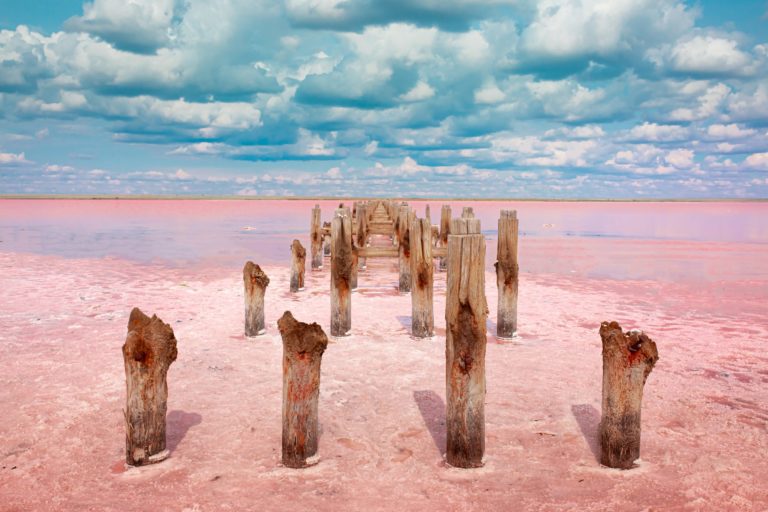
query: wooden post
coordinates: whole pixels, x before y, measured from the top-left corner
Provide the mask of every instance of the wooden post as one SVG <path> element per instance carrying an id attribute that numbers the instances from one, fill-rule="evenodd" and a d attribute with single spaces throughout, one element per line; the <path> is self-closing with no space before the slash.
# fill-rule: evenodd
<path id="1" fill-rule="evenodd" d="M 641 405 L 644 384 L 658 359 L 656 344 L 641 331 L 634 330 L 624 333 L 617 322 L 603 322 L 600 328 L 603 350 L 602 418 L 599 429 L 601 449 L 600 463 L 611 468 L 630 469 L 640 454 L 641 415 Z"/>
<path id="2" fill-rule="evenodd" d="M 303 468 L 316 462 L 314 458 L 318 449 L 318 402 L 321 368 L 321 359 L 328 343 L 328 338 L 317 323 L 308 324 L 295 320 L 290 311 L 286 311 L 278 321 L 278 326 L 283 342 L 283 384 L 282 407 L 282 464 L 291 468 Z"/>
<path id="3" fill-rule="evenodd" d="M 423 338 L 433 336 L 434 330 L 433 297 L 433 279 L 434 263 L 432 257 L 431 225 L 429 219 L 417 219 L 411 224 L 410 231 L 411 265 L 412 285 L 411 289 L 412 309 L 412 336 Z"/>
<path id="4" fill-rule="evenodd" d="M 474 218 L 474 215 L 473 208 L 468 206 L 467 207 L 463 207 L 461 218 L 464 219 L 470 218 Z"/>
<path id="5" fill-rule="evenodd" d="M 429 222 L 431 227 L 431 219 L 430 210 L 430 206 L 428 203 L 425 208 L 425 217 Z"/>
<path id="6" fill-rule="evenodd" d="M 330 236 L 331 222 L 323 222 L 323 256 L 330 256 L 331 252 L 331 234 Z"/>
<path id="7" fill-rule="evenodd" d="M 310 236 L 311 246 L 311 269 L 315 270 L 323 268 L 323 257 L 322 250 L 323 238 L 321 230 L 321 210 L 318 204 L 312 209 L 311 228 Z"/>
<path id="8" fill-rule="evenodd" d="M 351 280 L 353 257 L 351 220 L 347 210 L 343 209 L 337 209 L 332 222 L 331 258 L 331 336 L 344 336 L 348 334 L 351 328 Z"/>
<path id="9" fill-rule="evenodd" d="M 409 231 L 411 223 L 413 219 L 413 214 L 409 206 L 405 205 L 399 207 L 398 214 L 398 230 L 399 252 L 399 292 L 406 293 L 411 290 L 411 265 L 410 260 L 411 256 Z"/>
<path id="10" fill-rule="evenodd" d="M 166 447 L 167 373 L 169 366 L 177 359 L 177 344 L 172 328 L 154 315 L 151 319 L 135 307 L 129 317 L 127 338 L 122 348 L 126 377 L 126 407 L 124 414 L 126 429 L 126 463 L 131 466 L 140 466 L 159 462 L 167 458 L 169 453 Z"/>
<path id="11" fill-rule="evenodd" d="M 451 220 L 451 234 L 481 234 L 481 226 L 480 219 L 471 217 L 469 218 L 457 218 Z"/>
<path id="12" fill-rule="evenodd" d="M 264 298 L 265 292 L 270 280 L 260 267 L 249 260 L 245 265 L 243 271 L 245 294 L 245 335 L 249 337 L 257 336 L 265 333 L 264 304 Z"/>
<path id="13" fill-rule="evenodd" d="M 440 245 L 443 247 L 447 247 L 451 224 L 451 209 L 449 205 L 443 205 L 441 209 L 440 232 Z M 440 257 L 439 268 L 441 270 L 446 270 L 447 266 L 447 257 Z"/>
<path id="14" fill-rule="evenodd" d="M 368 235 L 368 220 L 367 209 L 368 207 L 366 203 L 361 203 L 358 207 L 358 221 L 357 225 L 356 248 L 363 248 L 366 246 Z M 366 258 L 358 258 L 358 269 L 363 271 L 366 267 Z"/>
<path id="15" fill-rule="evenodd" d="M 518 221 L 516 211 L 512 210 L 502 210 L 498 223 L 497 260 L 495 265 L 497 277 L 498 298 L 497 321 L 497 338 L 511 338 L 517 335 L 517 326 L 518 285 L 519 279 L 518 254 Z"/>
<path id="16" fill-rule="evenodd" d="M 463 468 L 481 467 L 484 453 L 484 418 L 485 380 L 486 324 L 488 311 L 484 288 L 484 270 L 485 247 L 484 237 L 480 234 L 460 235 L 451 234 L 449 238 L 446 304 L 446 387 L 447 409 L 446 415 L 447 437 L 447 461 L 450 465 Z"/>
<path id="17" fill-rule="evenodd" d="M 298 239 L 294 239 L 291 246 L 291 252 L 292 256 L 291 261 L 290 290 L 292 292 L 297 292 L 304 288 L 306 251 Z"/>

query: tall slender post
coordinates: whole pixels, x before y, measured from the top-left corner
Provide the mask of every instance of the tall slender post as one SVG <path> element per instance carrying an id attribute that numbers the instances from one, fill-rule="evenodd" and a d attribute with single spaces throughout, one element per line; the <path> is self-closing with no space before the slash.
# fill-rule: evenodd
<path id="1" fill-rule="evenodd" d="M 495 265 L 497 277 L 498 298 L 497 321 L 497 338 L 512 338 L 517 334 L 518 285 L 519 279 L 518 254 L 518 221 L 516 211 L 512 210 L 502 210 L 498 223 L 497 260 Z"/>
<path id="2" fill-rule="evenodd" d="M 306 251 L 298 239 L 294 239 L 291 246 L 291 264 L 290 287 L 290 292 L 297 292 L 304 288 L 305 272 Z"/>
<path id="3" fill-rule="evenodd" d="M 270 280 L 260 267 L 249 260 L 245 265 L 243 270 L 243 274 L 245 293 L 245 335 L 249 337 L 257 336 L 265 333 L 264 302 L 264 298 L 265 292 Z"/>
<path id="4" fill-rule="evenodd" d="M 484 288 L 484 268 L 485 248 L 484 237 L 479 234 L 449 236 L 447 289 L 446 296 L 446 386 L 447 408 L 446 415 L 447 437 L 447 461 L 450 465 L 463 468 L 481 467 L 484 453 L 484 425 L 486 322 L 488 311 Z"/>
<path id="5" fill-rule="evenodd" d="M 432 256 L 432 233 L 430 221 L 426 219 L 417 219 L 411 224 L 410 233 L 411 263 L 412 285 L 411 289 L 412 311 L 412 336 L 417 337 L 432 337 L 434 332 L 433 294 L 434 264 Z"/>
<path id="6" fill-rule="evenodd" d="M 322 250 L 323 238 L 321 230 L 321 210 L 318 204 L 312 209 L 311 228 L 310 234 L 311 246 L 311 269 L 315 270 L 323 268 L 323 257 Z"/>
<path id="7" fill-rule="evenodd" d="M 332 222 L 331 251 L 331 336 L 344 336 L 348 334 L 351 328 L 351 280 L 353 259 L 351 219 L 347 209 L 337 209 Z"/>
<path id="8" fill-rule="evenodd" d="M 450 234 L 451 220 L 451 209 L 449 205 L 443 205 L 441 209 L 440 230 L 440 243 L 441 247 L 447 247 L 448 243 L 448 235 Z M 447 257 L 441 257 L 439 263 L 439 269 L 443 271 L 447 269 Z"/>
<path id="9" fill-rule="evenodd" d="M 464 219 L 470 218 L 474 218 L 474 215 L 473 208 L 469 206 L 465 206 L 467 207 L 463 207 L 461 218 Z"/>
<path id="10" fill-rule="evenodd" d="M 328 338 L 317 323 L 308 324 L 295 320 L 290 311 L 286 311 L 278 321 L 278 326 L 283 342 L 283 383 L 282 406 L 282 464 L 291 468 L 302 468 L 312 464 L 318 449 L 318 403 L 322 356 L 328 344 Z"/>
<path id="11" fill-rule="evenodd" d="M 331 252 L 331 233 L 330 235 L 331 223 L 329 222 L 324 222 L 323 225 L 322 237 L 323 239 L 323 256 L 330 256 Z"/>
<path id="12" fill-rule="evenodd" d="M 159 462 L 168 457 L 169 453 L 166 447 L 167 373 L 170 366 L 177 358 L 177 344 L 172 328 L 154 315 L 150 318 L 135 307 L 129 317 L 127 338 L 122 348 L 126 377 L 126 407 L 124 414 L 126 429 L 126 463 L 131 466 L 140 466 Z"/>
<path id="13" fill-rule="evenodd" d="M 367 212 L 368 206 L 366 203 L 360 203 L 358 206 L 357 231 L 355 244 L 357 248 L 363 248 L 366 246 L 368 235 L 368 216 Z M 358 258 L 358 269 L 363 271 L 366 267 L 366 258 Z"/>
<path id="14" fill-rule="evenodd" d="M 425 208 L 425 217 L 429 222 L 431 227 L 431 219 L 430 210 L 430 206 L 428 203 Z"/>
<path id="15" fill-rule="evenodd" d="M 641 409 L 644 384 L 658 359 L 658 352 L 655 343 L 641 331 L 635 330 L 624 333 L 617 322 L 602 322 L 600 329 L 603 349 L 602 418 L 599 429 L 601 449 L 601 464 L 612 468 L 629 469 L 640 455 Z"/>
<path id="16" fill-rule="evenodd" d="M 405 293 L 411 291 L 411 266 L 410 261 L 411 255 L 409 230 L 413 218 L 413 214 L 409 206 L 405 205 L 399 207 L 398 214 L 398 230 L 399 252 L 399 291 Z"/>

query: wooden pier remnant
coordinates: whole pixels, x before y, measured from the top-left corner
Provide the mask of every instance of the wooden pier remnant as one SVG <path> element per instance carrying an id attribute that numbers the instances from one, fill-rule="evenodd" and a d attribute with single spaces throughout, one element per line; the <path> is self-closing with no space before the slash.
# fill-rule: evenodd
<path id="1" fill-rule="evenodd" d="M 485 380 L 486 324 L 488 309 L 485 294 L 485 242 L 482 234 L 469 234 L 463 235 L 451 234 L 448 238 L 448 267 L 446 301 L 446 409 L 447 445 L 446 460 L 451 466 L 463 468 L 481 467 L 484 454 L 485 430 L 484 418 Z"/>
<path id="2" fill-rule="evenodd" d="M 432 233 L 430 221 L 426 219 L 416 219 L 410 226 L 409 244 L 410 248 L 412 284 L 411 289 L 412 313 L 412 336 L 421 338 L 432 337 L 434 332 L 433 294 L 434 264 L 432 256 Z"/>
<path id="3" fill-rule="evenodd" d="M 169 452 L 166 448 L 167 372 L 170 366 L 177 358 L 177 343 L 172 328 L 154 315 L 150 318 L 137 307 L 131 311 L 128 323 L 128 332 L 125 343 L 122 348 L 126 377 L 126 408 L 124 412 L 126 431 L 126 463 L 131 466 L 141 466 L 160 462 L 168 457 Z"/>
<path id="4" fill-rule="evenodd" d="M 409 206 L 401 205 L 398 210 L 397 232 L 399 245 L 399 285 L 398 289 L 402 293 L 410 292 L 411 288 L 411 267 L 410 260 L 411 256 L 409 231 L 413 218 L 413 214 Z"/>
<path id="5" fill-rule="evenodd" d="M 291 246 L 291 262 L 290 287 L 290 292 L 297 292 L 304 288 L 305 273 L 306 251 L 298 239 L 294 239 Z"/>
<path id="6" fill-rule="evenodd" d="M 368 223 L 369 225 L 367 210 L 368 206 L 365 202 L 358 205 L 357 222 L 357 229 L 355 243 L 356 248 L 360 249 L 366 247 L 368 236 Z M 358 270 L 364 270 L 366 267 L 366 257 L 358 257 Z"/>
<path id="7" fill-rule="evenodd" d="M 331 236 L 330 232 L 331 228 L 331 222 L 323 222 L 323 256 L 330 256 L 331 252 Z"/>
<path id="8" fill-rule="evenodd" d="M 270 281 L 268 277 L 259 266 L 248 260 L 244 267 L 243 272 L 245 303 L 245 336 L 252 337 L 260 335 L 265 333 L 264 298 L 266 289 Z"/>
<path id="9" fill-rule="evenodd" d="M 495 265 L 497 278 L 498 296 L 497 323 L 497 337 L 502 339 L 516 337 L 517 329 L 518 287 L 519 283 L 518 248 L 518 222 L 516 210 L 502 210 L 498 224 L 497 261 Z"/>
<path id="10" fill-rule="evenodd" d="M 317 270 L 323 268 L 323 236 L 321 228 L 321 208 L 316 204 L 312 211 L 310 236 L 311 240 L 311 270 Z"/>
<path id="11" fill-rule="evenodd" d="M 328 338 L 317 323 L 307 324 L 296 320 L 289 310 L 278 321 L 278 326 L 283 342 L 283 383 L 282 406 L 282 462 L 284 466 L 292 468 L 302 468 L 313 464 L 318 448 L 318 403 L 322 356 L 328 344 Z"/>
<path id="12" fill-rule="evenodd" d="M 443 205 L 441 209 L 440 230 L 440 236 L 439 243 L 442 248 L 447 248 L 448 240 L 448 235 L 450 234 L 451 220 L 451 209 L 449 205 Z M 442 271 L 446 270 L 447 266 L 447 257 L 440 257 L 439 264 L 439 269 Z"/>
<path id="13" fill-rule="evenodd" d="M 641 408 L 644 384 L 658 359 L 658 352 L 655 343 L 641 331 L 634 330 L 624 333 L 617 322 L 603 322 L 599 330 L 602 341 L 603 376 L 602 389 L 602 417 L 599 429 L 599 434 L 601 450 L 600 461 L 605 466 L 622 469 L 630 469 L 640 454 L 641 420 Z"/>
<path id="14" fill-rule="evenodd" d="M 351 328 L 351 286 L 353 259 L 351 218 L 347 209 L 337 209 L 332 222 L 331 231 L 331 331 L 331 336 L 344 336 L 348 334 Z"/>
<path id="15" fill-rule="evenodd" d="M 474 214 L 473 207 L 468 206 L 464 206 L 462 211 L 461 218 L 464 219 L 470 218 L 474 218 Z"/>

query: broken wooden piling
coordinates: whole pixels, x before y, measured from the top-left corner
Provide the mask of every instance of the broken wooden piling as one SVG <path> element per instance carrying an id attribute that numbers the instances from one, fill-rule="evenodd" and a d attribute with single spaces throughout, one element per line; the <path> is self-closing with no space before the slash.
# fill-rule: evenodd
<path id="1" fill-rule="evenodd" d="M 498 298 L 497 319 L 497 338 L 511 338 L 516 336 L 517 330 L 518 285 L 519 279 L 518 252 L 518 221 L 516 211 L 512 210 L 502 210 L 498 224 L 497 259 L 495 265 L 497 277 Z"/>
<path id="2" fill-rule="evenodd" d="M 323 252 L 322 254 L 323 237 L 321 227 L 321 208 L 316 204 L 312 211 L 310 236 L 311 242 L 311 269 L 315 270 L 323 268 Z"/>
<path id="3" fill-rule="evenodd" d="M 368 217 L 367 210 L 368 206 L 365 202 L 358 205 L 357 228 L 355 243 L 356 248 L 360 249 L 366 247 L 368 235 Z M 358 257 L 358 270 L 364 270 L 366 267 L 366 257 Z"/>
<path id="4" fill-rule="evenodd" d="M 411 266 L 410 262 L 411 254 L 409 229 L 414 217 L 412 211 L 408 205 L 401 205 L 398 210 L 398 218 L 397 231 L 399 246 L 399 284 L 398 288 L 401 293 L 408 293 L 411 289 Z"/>
<path id="5" fill-rule="evenodd" d="M 451 224 L 451 209 L 449 205 L 443 205 L 441 209 L 440 230 L 440 235 L 439 242 L 441 247 L 447 247 Z M 440 257 L 439 264 L 439 269 L 442 271 L 446 270 L 447 266 L 447 257 Z"/>
<path id="6" fill-rule="evenodd" d="M 602 417 L 599 429 L 601 452 L 600 463 L 611 468 L 629 469 L 640 455 L 641 419 L 641 408 L 644 384 L 658 359 L 658 352 L 655 343 L 641 331 L 635 330 L 624 333 L 617 322 L 603 322 L 600 328 L 603 350 Z"/>
<path id="7" fill-rule="evenodd" d="M 412 336 L 423 338 L 433 336 L 434 330 L 433 295 L 434 264 L 432 256 L 432 231 L 429 219 L 416 219 L 410 226 L 409 244 L 410 248 L 412 284 L 411 289 L 412 313 Z"/>
<path id="8" fill-rule="evenodd" d="M 348 334 L 351 328 L 351 284 L 353 260 L 351 219 L 347 209 L 337 209 L 332 222 L 331 256 L 331 336 L 344 336 Z"/>
<path id="9" fill-rule="evenodd" d="M 166 447 L 167 374 L 170 365 L 177 359 L 177 344 L 172 328 L 154 315 L 150 318 L 138 308 L 134 308 L 129 317 L 127 338 L 122 348 L 126 378 L 126 407 L 124 414 L 126 430 L 126 463 L 131 466 L 141 466 L 159 462 L 167 458 L 169 453 Z"/>
<path id="10" fill-rule="evenodd" d="M 308 324 L 295 320 L 290 311 L 286 311 L 278 321 L 278 326 L 283 342 L 283 383 L 282 406 L 282 464 L 291 468 L 302 468 L 312 464 L 318 450 L 318 403 L 322 356 L 328 344 L 328 338 L 317 323 Z"/>
<path id="11" fill-rule="evenodd" d="M 448 238 L 448 269 L 446 299 L 446 410 L 447 445 L 446 460 L 452 467 L 469 468 L 482 466 L 484 451 L 484 421 L 486 322 L 488 311 L 484 289 L 485 283 L 485 242 L 482 234 L 457 235 L 452 233 Z"/>
<path id="12" fill-rule="evenodd" d="M 257 336 L 265 333 L 264 299 L 265 291 L 270 281 L 268 277 L 259 266 L 250 261 L 245 264 L 243 271 L 245 306 L 245 336 L 250 337 Z"/>
<path id="13" fill-rule="evenodd" d="M 290 292 L 297 292 L 304 288 L 305 272 L 306 251 L 298 239 L 294 239 L 291 246 L 291 262 L 290 287 Z"/>

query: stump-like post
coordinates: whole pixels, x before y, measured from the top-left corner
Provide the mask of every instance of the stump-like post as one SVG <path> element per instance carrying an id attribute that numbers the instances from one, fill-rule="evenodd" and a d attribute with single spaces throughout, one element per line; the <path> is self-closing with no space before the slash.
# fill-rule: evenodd
<path id="1" fill-rule="evenodd" d="M 411 289 L 411 265 L 410 261 L 411 255 L 409 230 L 413 219 L 413 214 L 409 206 L 405 205 L 399 207 L 398 214 L 398 230 L 399 252 L 399 286 L 398 288 L 401 293 L 408 293 Z"/>
<path id="2" fill-rule="evenodd" d="M 484 237 L 479 234 L 449 236 L 447 289 L 446 296 L 446 393 L 447 461 L 450 465 L 463 468 L 481 467 L 484 453 L 484 425 L 486 322 L 488 310 L 484 289 L 485 283 L 485 246 Z"/>
<path id="3" fill-rule="evenodd" d="M 126 407 L 124 414 L 126 429 L 126 463 L 131 466 L 140 466 L 159 462 L 167 458 L 169 453 L 166 447 L 167 376 L 168 367 L 177 359 L 177 344 L 172 328 L 154 315 L 150 318 L 135 307 L 129 317 L 127 338 L 122 348 L 126 377 Z"/>
<path id="4" fill-rule="evenodd" d="M 368 235 L 368 222 L 367 209 L 368 207 L 366 203 L 360 203 L 358 206 L 357 231 L 355 244 L 357 248 L 363 248 L 366 246 Z M 366 258 L 358 258 L 358 269 L 363 271 L 366 267 Z"/>
<path id="5" fill-rule="evenodd" d="M 429 222 L 431 227 L 431 219 L 430 210 L 430 206 L 428 203 L 425 208 L 425 217 Z"/>
<path id="6" fill-rule="evenodd" d="M 318 449 L 318 402 L 321 368 L 321 359 L 328 343 L 328 338 L 317 323 L 308 324 L 295 320 L 290 311 L 286 311 L 278 321 L 278 326 L 283 342 L 283 383 L 282 406 L 282 464 L 291 468 L 302 468 L 312 464 Z"/>
<path id="7" fill-rule="evenodd" d="M 412 282 L 411 292 L 412 308 L 412 336 L 422 338 L 433 336 L 434 330 L 433 295 L 434 264 L 432 256 L 432 232 L 429 219 L 417 219 L 411 224 L 410 231 L 411 266 Z"/>
<path id="8" fill-rule="evenodd" d="M 291 256 L 290 292 L 297 292 L 304 288 L 305 274 L 306 251 L 298 239 L 294 239 L 291 246 Z"/>
<path id="9" fill-rule="evenodd" d="M 321 229 L 321 208 L 316 204 L 312 211 L 310 236 L 311 246 L 311 269 L 315 270 L 323 268 L 323 252 L 322 254 L 323 237 Z"/>
<path id="10" fill-rule="evenodd" d="M 245 264 L 243 271 L 245 306 L 245 336 L 252 337 L 260 335 L 265 333 L 264 302 L 264 297 L 266 289 L 270 281 L 268 277 L 259 266 L 250 261 Z"/>
<path id="11" fill-rule="evenodd" d="M 467 206 L 463 208 L 461 216 L 462 219 L 474 218 L 474 216 L 473 207 Z"/>
<path id="12" fill-rule="evenodd" d="M 451 209 L 449 205 L 443 205 L 441 209 L 440 230 L 440 235 L 439 240 L 441 247 L 447 247 L 448 241 L 448 235 L 450 234 L 451 220 Z M 443 271 L 447 269 L 447 257 L 441 257 L 439 263 L 439 269 Z"/>
<path id="13" fill-rule="evenodd" d="M 323 222 L 323 256 L 330 256 L 331 250 L 331 233 L 330 235 L 331 223 L 329 222 Z"/>
<path id="14" fill-rule="evenodd" d="M 617 322 L 602 322 L 600 329 L 600 335 L 602 339 L 603 378 L 602 391 L 602 418 L 599 429 L 601 452 L 600 461 L 603 465 L 614 468 L 629 469 L 640 454 L 641 420 L 641 407 L 644 384 L 658 359 L 656 344 L 641 331 L 635 330 L 624 333 Z"/>
<path id="15" fill-rule="evenodd" d="M 351 284 L 353 260 L 351 220 L 347 210 L 338 208 L 332 222 L 331 256 L 331 336 L 344 336 L 348 334 L 351 328 Z"/>
<path id="16" fill-rule="evenodd" d="M 495 265 L 497 278 L 498 298 L 497 321 L 497 338 L 511 338 L 516 336 L 517 330 L 518 287 L 519 279 L 518 252 L 518 221 L 516 211 L 512 210 L 502 210 L 498 224 L 497 261 Z"/>

